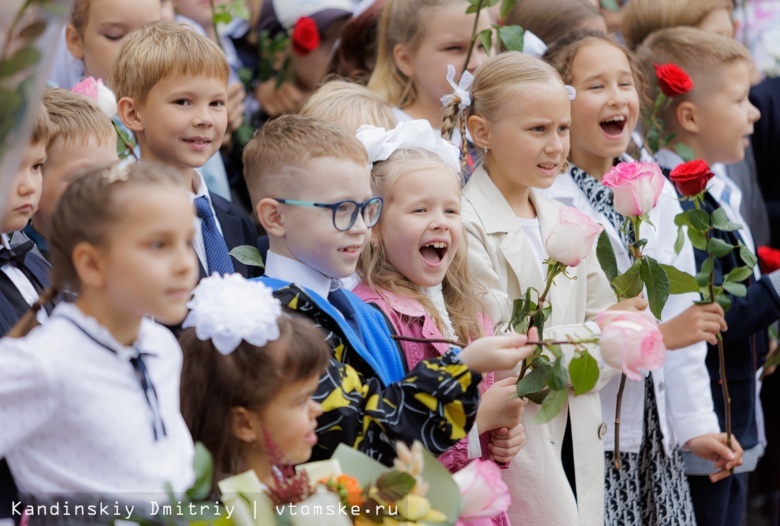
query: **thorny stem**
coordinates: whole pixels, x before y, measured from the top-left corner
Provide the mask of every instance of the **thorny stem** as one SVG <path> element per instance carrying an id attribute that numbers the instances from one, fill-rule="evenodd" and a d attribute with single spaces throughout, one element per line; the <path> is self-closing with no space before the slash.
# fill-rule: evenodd
<path id="1" fill-rule="evenodd" d="M 548 266 L 546 285 L 542 293 L 539 297 L 537 303 L 537 311 L 538 315 L 542 316 L 542 309 L 552 285 L 555 277 L 560 271 L 560 263 L 556 263 L 556 264 Z M 528 360 L 523 360 L 518 378 L 522 379 L 526 372 L 529 364 Z M 534 315 L 531 315 L 529 320 L 528 331 L 534 326 L 535 322 Z M 531 345 L 530 341 L 527 345 Z"/>
<path id="2" fill-rule="evenodd" d="M 619 448 L 619 441 L 620 419 L 622 400 L 624 390 L 627 378 L 625 374 L 621 374 L 620 384 L 617 396 L 615 420 L 614 443 L 614 464 L 617 470 L 621 469 L 620 453 Z"/>
<path id="3" fill-rule="evenodd" d="M 466 57 L 461 73 L 461 76 L 468 69 L 468 65 L 478 36 L 477 30 L 478 26 L 480 13 L 483 6 L 484 0 L 479 0 L 476 10 L 475 16 L 469 48 Z"/>

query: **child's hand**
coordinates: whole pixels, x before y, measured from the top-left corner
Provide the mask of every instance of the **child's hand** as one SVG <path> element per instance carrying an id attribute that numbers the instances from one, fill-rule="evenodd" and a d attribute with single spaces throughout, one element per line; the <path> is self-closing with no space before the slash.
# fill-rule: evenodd
<path id="1" fill-rule="evenodd" d="M 520 423 L 527 400 L 519 397 L 510 398 L 516 391 L 517 377 L 511 376 L 495 383 L 483 393 L 477 410 L 476 423 L 480 433 L 488 432 L 500 428 L 511 428 Z"/>
<path id="2" fill-rule="evenodd" d="M 535 341 L 538 337 L 537 328 L 532 328 L 528 336 L 519 334 L 509 334 L 479 338 L 463 349 L 460 354 L 461 361 L 470 369 L 481 373 L 495 371 L 512 370 L 520 362 L 532 354 L 534 350 L 534 346 L 525 346 L 526 341 Z"/>
<path id="3" fill-rule="evenodd" d="M 234 82 L 228 86 L 227 93 L 228 98 L 227 101 L 228 128 L 228 132 L 231 133 L 237 130 L 243 122 L 243 118 L 245 109 L 243 102 L 246 94 L 244 90 L 243 85 L 239 82 Z"/>
<path id="4" fill-rule="evenodd" d="M 721 470 L 709 476 L 710 480 L 714 483 L 726 478 L 730 475 L 730 470 L 743 464 L 742 458 L 743 454 L 743 450 L 736 438 L 732 433 L 732 445 L 735 451 L 731 451 L 728 447 L 725 433 L 712 433 L 696 437 L 688 441 L 686 445 L 689 450 L 698 457 L 714 462 L 714 468 Z"/>
<path id="5" fill-rule="evenodd" d="M 260 103 L 262 109 L 268 116 L 273 117 L 277 116 L 288 110 L 296 111 L 299 110 L 307 95 L 292 84 L 287 82 L 282 83 L 278 90 L 276 87 L 276 79 L 271 79 L 260 84 L 255 91 L 255 97 Z"/>
<path id="6" fill-rule="evenodd" d="M 510 463 L 526 442 L 526 437 L 524 431 L 523 424 L 520 423 L 511 428 L 503 428 L 493 431 L 491 435 L 491 441 L 488 447 L 490 451 L 492 460 L 496 462 Z"/>
<path id="7" fill-rule="evenodd" d="M 647 308 L 648 304 L 644 297 L 640 296 L 632 298 L 625 299 L 609 307 L 607 310 L 614 310 L 637 311 L 643 311 Z"/>
<path id="8" fill-rule="evenodd" d="M 693 305 L 675 317 L 659 325 L 660 330 L 663 336 L 665 346 L 669 350 L 679 349 L 701 341 L 706 341 L 714 345 L 717 344 L 717 332 L 727 330 L 723 309 L 716 303 Z"/>

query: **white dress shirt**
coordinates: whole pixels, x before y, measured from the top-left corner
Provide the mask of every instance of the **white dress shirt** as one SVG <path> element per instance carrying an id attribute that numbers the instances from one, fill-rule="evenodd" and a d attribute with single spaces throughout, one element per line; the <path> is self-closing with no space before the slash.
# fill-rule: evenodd
<path id="1" fill-rule="evenodd" d="M 269 250 L 266 257 L 265 266 L 265 275 L 272 278 L 294 283 L 299 286 L 311 290 L 326 300 L 332 288 L 334 280 L 326 276 L 305 264 L 299 261 L 274 253 Z"/>

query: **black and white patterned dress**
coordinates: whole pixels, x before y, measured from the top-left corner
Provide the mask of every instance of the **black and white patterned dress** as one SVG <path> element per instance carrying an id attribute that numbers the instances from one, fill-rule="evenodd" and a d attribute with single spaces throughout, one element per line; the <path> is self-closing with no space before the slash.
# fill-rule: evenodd
<path id="1" fill-rule="evenodd" d="M 648 375 L 645 380 L 645 398 L 642 439 L 639 453 L 620 452 L 621 470 L 615 469 L 613 452 L 605 452 L 605 526 L 687 526 L 696 524 L 690 492 L 684 470 L 682 455 L 677 448 L 668 456 L 664 448 L 652 375 Z M 626 248 L 636 240 L 630 223 L 626 224 L 625 218 L 615 210 L 612 190 L 576 166 L 571 166 L 570 174 L 595 210 L 608 219 L 618 232 Z"/>

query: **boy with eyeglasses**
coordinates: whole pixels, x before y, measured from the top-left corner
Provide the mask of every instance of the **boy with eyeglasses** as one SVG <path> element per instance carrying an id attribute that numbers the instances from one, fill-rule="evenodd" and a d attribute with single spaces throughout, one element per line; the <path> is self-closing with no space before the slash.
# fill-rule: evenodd
<path id="1" fill-rule="evenodd" d="M 366 150 L 357 139 L 335 124 L 296 115 L 286 115 L 266 124 L 244 149 L 244 173 L 255 210 L 270 239 L 263 281 L 274 289 L 283 306 L 311 318 L 321 328 L 332 350 L 332 360 L 313 397 L 323 405 L 324 414 L 318 419 L 318 443 L 313 452 L 312 461 L 330 457 L 339 443 L 346 443 L 390 466 L 395 456 L 394 442 L 419 440 L 434 454 L 442 453 L 466 435 L 473 424 L 479 397 L 477 386 L 483 372 L 510 368 L 531 349 L 524 347 L 525 336 L 513 335 L 480 339 L 459 353 L 455 349 L 434 360 L 425 360 L 409 372 L 382 314 L 342 287 L 342 279 L 353 275 L 359 256 L 381 214 L 382 199 L 371 195 L 370 172 Z"/>

